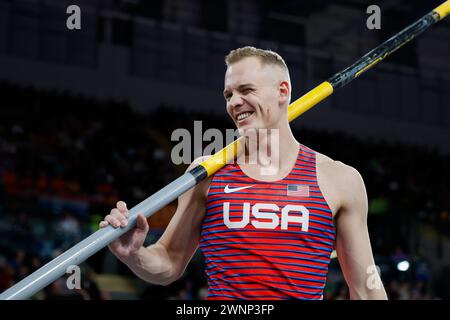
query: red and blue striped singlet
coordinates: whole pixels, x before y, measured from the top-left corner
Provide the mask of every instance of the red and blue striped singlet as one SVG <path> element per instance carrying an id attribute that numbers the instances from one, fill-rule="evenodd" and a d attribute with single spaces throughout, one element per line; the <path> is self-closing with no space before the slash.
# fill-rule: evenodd
<path id="1" fill-rule="evenodd" d="M 201 231 L 200 247 L 204 256 L 209 287 L 207 299 L 322 299 L 331 254 L 334 248 L 335 236 L 332 213 L 319 188 L 316 173 L 316 153 L 306 146 L 300 145 L 297 161 L 289 174 L 283 179 L 273 182 L 258 181 L 246 176 L 236 162 L 226 165 L 214 175 L 209 188 L 206 211 Z"/>

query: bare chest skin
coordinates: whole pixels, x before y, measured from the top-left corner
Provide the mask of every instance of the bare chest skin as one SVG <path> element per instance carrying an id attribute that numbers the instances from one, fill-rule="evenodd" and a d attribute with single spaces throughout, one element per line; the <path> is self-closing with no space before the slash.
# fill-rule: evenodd
<path id="1" fill-rule="evenodd" d="M 297 153 L 292 153 L 292 155 L 288 155 L 286 159 L 280 160 L 279 164 L 272 166 L 263 166 L 256 164 L 249 164 L 241 162 L 242 163 L 238 162 L 241 170 L 249 177 L 258 181 L 273 182 L 281 180 L 287 176 L 291 171 L 295 164 L 297 157 Z"/>
<path id="2" fill-rule="evenodd" d="M 288 166 L 282 167 L 279 170 L 275 168 L 267 167 L 263 167 L 258 165 L 242 164 L 239 165 L 242 171 L 249 177 L 258 181 L 273 182 L 281 180 L 287 176 L 291 171 L 295 163 L 294 159 L 292 166 Z"/>

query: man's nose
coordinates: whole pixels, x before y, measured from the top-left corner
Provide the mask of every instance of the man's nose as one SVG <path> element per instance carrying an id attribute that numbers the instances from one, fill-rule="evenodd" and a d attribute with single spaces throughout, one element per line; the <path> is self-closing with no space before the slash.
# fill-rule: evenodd
<path id="1" fill-rule="evenodd" d="M 242 95 L 237 94 L 233 94 L 229 101 L 229 106 L 233 108 L 239 106 L 243 104 L 243 100 L 241 96 Z"/>

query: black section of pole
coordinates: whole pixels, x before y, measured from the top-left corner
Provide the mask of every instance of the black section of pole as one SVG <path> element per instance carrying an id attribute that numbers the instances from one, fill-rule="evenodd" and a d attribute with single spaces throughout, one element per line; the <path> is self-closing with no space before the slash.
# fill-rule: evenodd
<path id="1" fill-rule="evenodd" d="M 404 29 L 365 55 L 356 62 L 347 68 L 331 77 L 328 81 L 333 87 L 335 89 L 342 87 L 358 76 L 366 71 L 392 53 L 397 50 L 405 44 L 413 39 L 439 20 L 439 14 L 433 11 L 429 13 L 414 23 Z"/>
<path id="2" fill-rule="evenodd" d="M 198 183 L 207 177 L 207 171 L 202 165 L 198 165 L 198 166 L 190 170 L 189 173 L 193 175 L 197 183 Z"/>

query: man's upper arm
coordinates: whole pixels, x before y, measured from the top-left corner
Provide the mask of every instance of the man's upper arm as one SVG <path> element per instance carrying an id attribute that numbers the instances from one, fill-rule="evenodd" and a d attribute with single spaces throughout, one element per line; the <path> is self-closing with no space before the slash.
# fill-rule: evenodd
<path id="1" fill-rule="evenodd" d="M 177 209 L 164 233 L 158 241 L 161 244 L 166 248 L 172 262 L 178 273 L 182 273 L 186 267 L 196 250 L 198 246 L 202 223 L 205 212 L 206 198 L 208 187 L 209 189 L 210 179 L 205 179 L 197 185 L 183 194 L 178 199 L 178 204 Z M 205 160 L 205 156 L 197 159 L 188 167 L 187 172 L 200 163 Z"/>
<path id="2" fill-rule="evenodd" d="M 363 180 L 358 171 L 351 167 L 343 164 L 336 164 L 339 166 L 338 175 L 340 190 L 340 207 L 335 220 L 336 228 L 336 249 L 341 268 L 347 283 L 349 287 L 351 299 L 382 299 L 386 298 L 384 290 L 378 275 L 373 273 L 375 264 L 373 257 L 367 226 L 368 203 L 366 191 Z M 375 277 L 376 282 L 368 286 L 368 280 L 370 276 Z"/>

